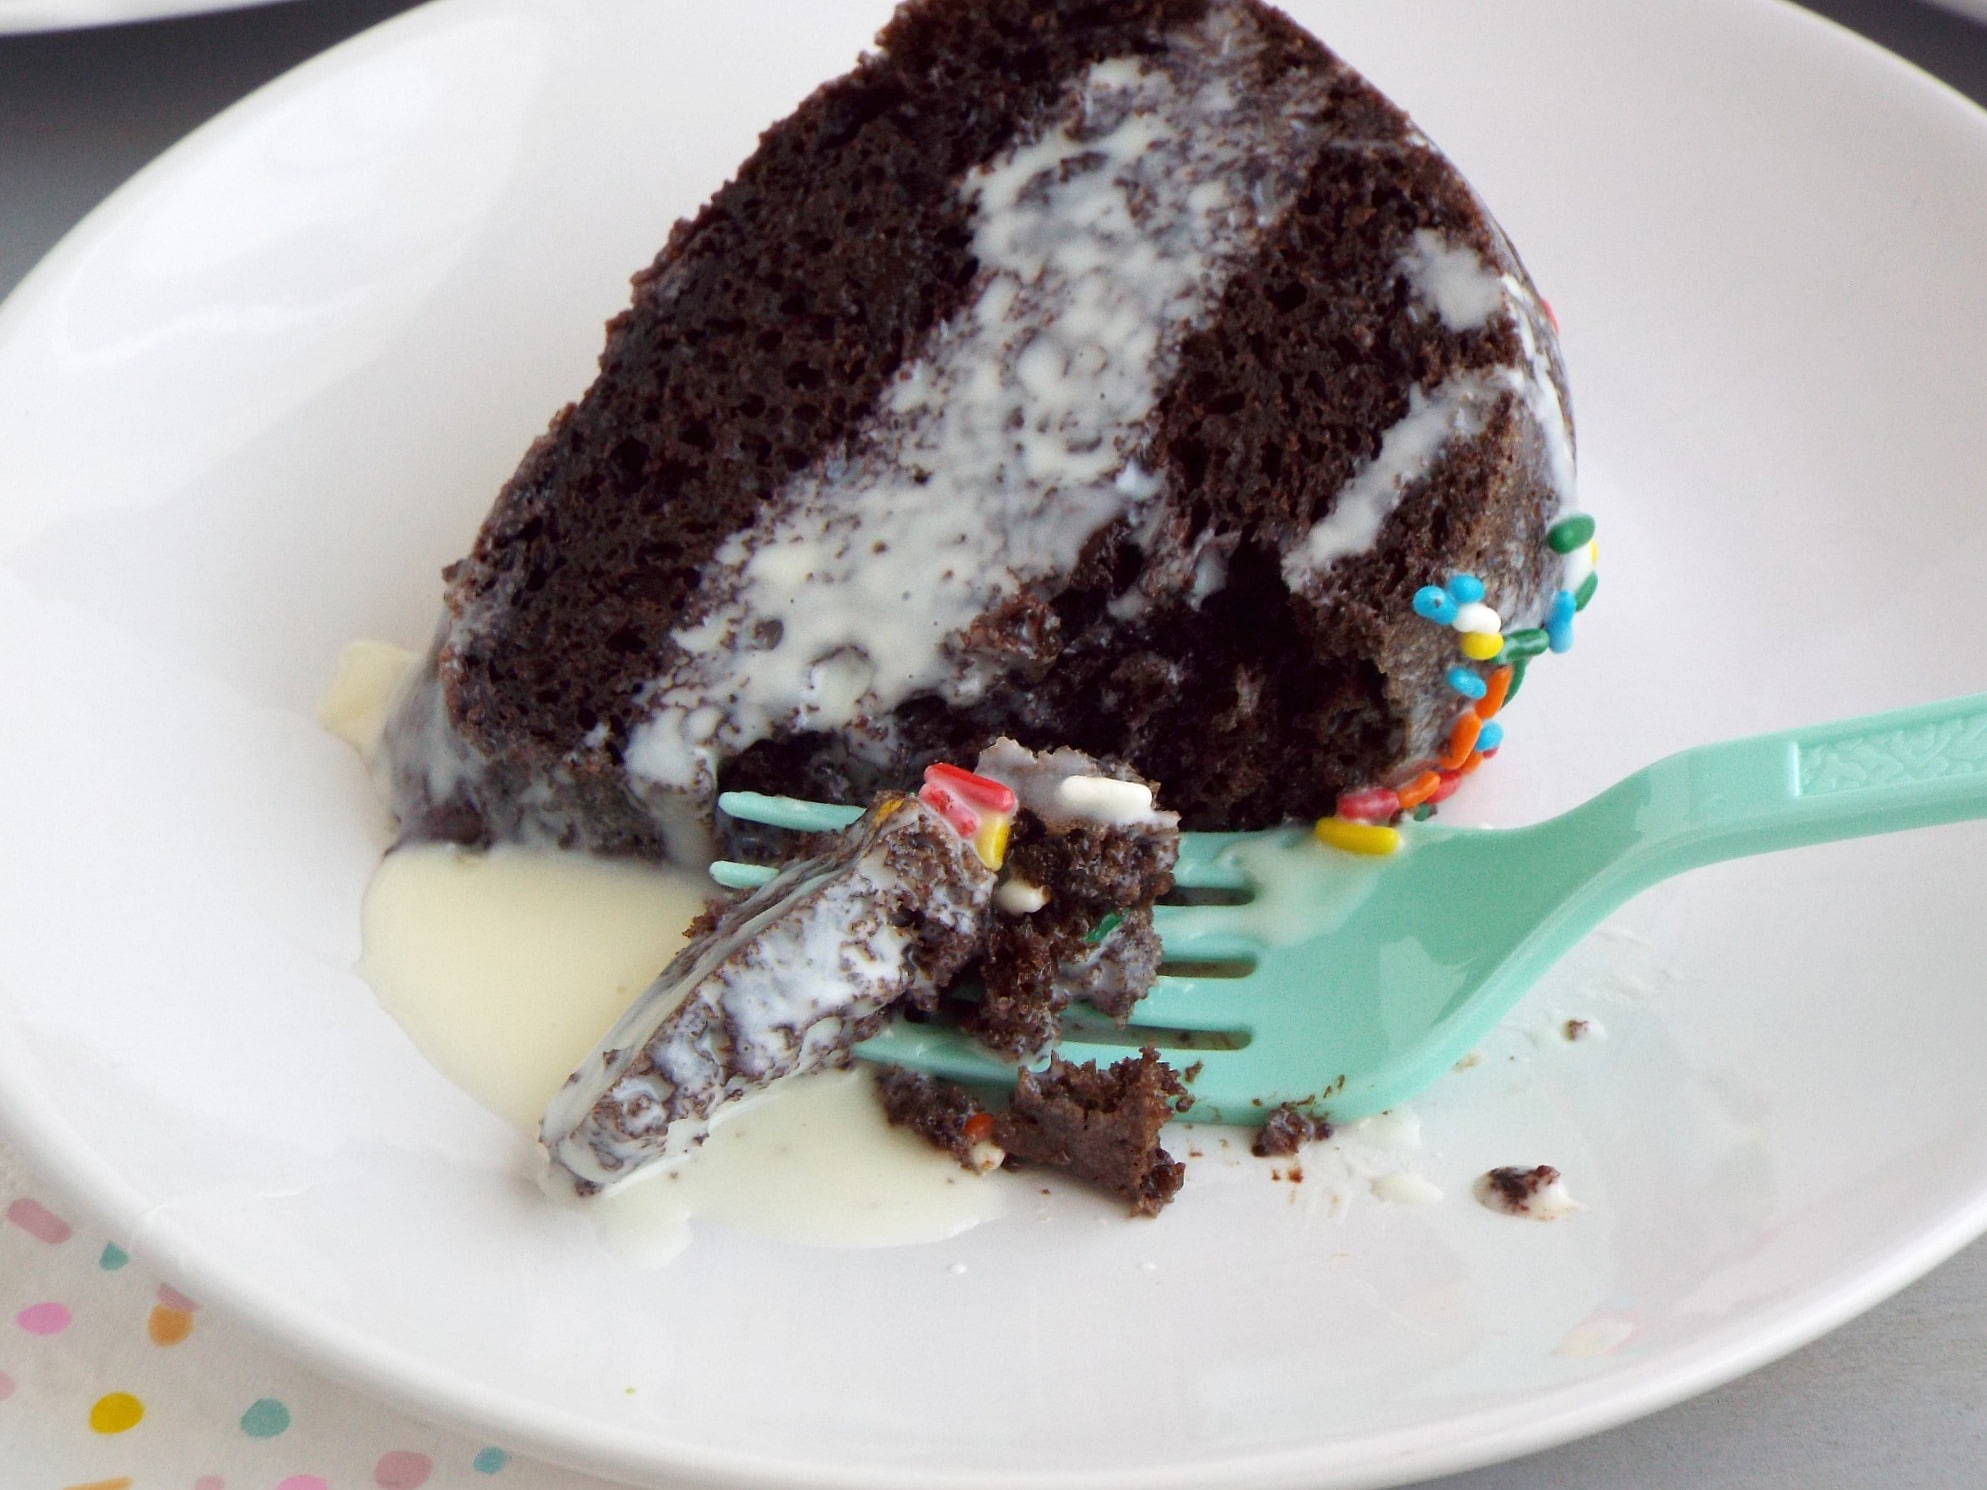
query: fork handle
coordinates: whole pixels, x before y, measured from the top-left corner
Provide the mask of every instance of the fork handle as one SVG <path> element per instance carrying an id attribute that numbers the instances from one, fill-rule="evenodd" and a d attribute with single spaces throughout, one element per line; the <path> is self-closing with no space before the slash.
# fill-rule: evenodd
<path id="1" fill-rule="evenodd" d="M 1573 815 L 1597 808 L 1625 836 L 1616 840 L 1627 876 L 1637 888 L 1686 870 L 1750 854 L 1987 816 L 1987 693 L 1943 702 L 1692 749 L 1667 757 L 1603 794 Z"/>

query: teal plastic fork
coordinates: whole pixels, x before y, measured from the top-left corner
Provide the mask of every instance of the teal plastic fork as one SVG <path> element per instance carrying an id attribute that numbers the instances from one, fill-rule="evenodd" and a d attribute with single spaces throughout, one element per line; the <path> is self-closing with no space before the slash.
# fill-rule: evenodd
<path id="1" fill-rule="evenodd" d="M 1111 1062 L 1148 1043 L 1186 1075 L 1195 1100 L 1187 1121 L 1256 1124 L 1285 1103 L 1339 1123 L 1374 1114 L 1411 1098 L 1452 1068 L 1559 958 L 1610 912 L 1661 879 L 1714 862 L 1788 848 L 1987 816 L 1987 693 L 1937 704 L 1687 750 L 1653 764 L 1559 817 L 1518 829 L 1464 829 L 1406 823 L 1397 852 L 1375 857 L 1327 847 L 1301 826 L 1255 833 L 1183 835 L 1177 882 L 1192 903 L 1156 907 L 1166 960 L 1161 975 L 1125 1030 L 1080 1014 L 1067 1021 L 1056 1051 L 1066 1060 Z M 1016 1071 L 950 1025 L 900 1022 L 856 1049 L 859 1056 L 981 1086 L 1011 1086 Z M 850 822 L 856 809 L 728 793 L 722 810 L 749 821 L 817 830 Z M 713 868 L 722 883 L 753 883 L 768 871 L 724 863 Z"/>

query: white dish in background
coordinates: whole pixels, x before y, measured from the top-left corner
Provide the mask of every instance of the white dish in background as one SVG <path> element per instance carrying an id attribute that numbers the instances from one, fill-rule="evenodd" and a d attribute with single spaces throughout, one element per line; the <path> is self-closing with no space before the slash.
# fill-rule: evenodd
<path id="1" fill-rule="evenodd" d="M 1987 22 L 1987 0 L 1931 0 L 1943 8 L 1978 21 Z"/>
<path id="2" fill-rule="evenodd" d="M 57 31 L 162 19 L 267 4 L 273 0 L 0 0 L 0 34 Z"/>
<path id="3" fill-rule="evenodd" d="M 311 721 L 341 643 L 362 633 L 420 642 L 448 562 L 551 409 L 582 387 L 627 277 L 790 105 L 864 46 L 888 5 L 655 6 L 644 0 L 444 0 L 325 55 L 188 139 L 99 210 L 0 310 L 0 767 L 13 785 L 0 854 L 0 1122 L 161 1271 L 332 1373 L 530 1452 L 651 1482 L 863 1487 L 1352 1486 L 1395 1483 L 1521 1452 L 1621 1421 L 1741 1372 L 1819 1333 L 1915 1277 L 1987 1226 L 1981 824 L 1726 866 L 1660 888 L 1579 949 L 1463 1070 L 1417 1105 L 1435 1206 L 1384 1204 L 1322 1156 L 1296 1187 L 1251 1164 L 1202 1163 L 1178 1205 L 1149 1224 L 1061 1188 L 949 1243 L 836 1252 L 713 1233 L 665 1270 L 628 1270 L 532 1188 L 517 1139 L 426 1067 L 355 976 L 358 901 L 385 829 L 350 756 Z M 1987 120 L 1892 59 L 1790 8 L 1741 0 L 1598 8 L 1572 0 L 1310 0 L 1290 7 L 1403 101 L 1492 201 L 1563 321 L 1606 580 L 1576 652 L 1541 671 L 1461 814 L 1508 824 L 1560 808 L 1657 754 L 1692 742 L 1979 688 L 1973 593 L 1987 562 L 1975 411 L 1985 405 Z M 1589 1210 L 1546 1227 L 1491 1215 L 1466 1197 L 1487 1166 L 1554 1162 Z M 1546 1032 L 1570 1015 L 1598 1015 L 1608 1038 L 1567 1047 Z"/>

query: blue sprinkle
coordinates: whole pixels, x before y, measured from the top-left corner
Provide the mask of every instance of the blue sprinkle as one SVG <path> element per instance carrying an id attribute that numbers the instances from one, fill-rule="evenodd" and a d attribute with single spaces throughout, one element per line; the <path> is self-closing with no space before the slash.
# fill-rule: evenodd
<path id="1" fill-rule="evenodd" d="M 1561 590 L 1555 596 L 1544 624 L 1550 650 L 1556 654 L 1569 651 L 1573 644 L 1573 621 L 1578 605 L 1572 592 Z"/>
<path id="2" fill-rule="evenodd" d="M 1501 744 L 1504 732 L 1501 724 L 1494 720 L 1483 723 L 1476 742 L 1475 749 L 1486 753 L 1497 748 Z"/>
<path id="3" fill-rule="evenodd" d="M 1426 619 L 1445 625 L 1453 623 L 1458 611 L 1458 602 L 1451 597 L 1449 592 L 1438 586 L 1426 586 L 1417 591 L 1413 600 L 1413 607 L 1416 613 Z"/>
<path id="4" fill-rule="evenodd" d="M 472 1462 L 472 1467 L 476 1473 L 487 1475 L 495 1475 L 505 1468 L 509 1461 L 509 1455 L 504 1449 L 493 1447 L 486 1447 L 476 1454 Z"/>
<path id="5" fill-rule="evenodd" d="M 1453 690 L 1471 699 L 1483 698 L 1487 692 L 1487 685 L 1483 679 L 1467 668 L 1458 666 L 1449 670 L 1446 681 Z"/>
<path id="6" fill-rule="evenodd" d="M 1451 577 L 1446 586 L 1447 592 L 1459 605 L 1482 601 L 1486 592 L 1482 581 L 1472 574 L 1462 573 Z"/>

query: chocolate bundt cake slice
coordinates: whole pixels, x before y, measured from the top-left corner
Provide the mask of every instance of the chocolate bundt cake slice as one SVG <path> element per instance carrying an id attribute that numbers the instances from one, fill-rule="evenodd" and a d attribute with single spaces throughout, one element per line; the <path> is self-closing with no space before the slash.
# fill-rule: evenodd
<path id="1" fill-rule="evenodd" d="M 854 70 L 807 98 L 636 279 L 633 305 L 611 324 L 597 382 L 533 445 L 448 584 L 436 643 L 388 728 L 393 793 L 406 835 L 476 842 L 521 837 L 615 853 L 694 858 L 706 851 L 714 792 L 735 786 L 855 802 L 1001 736 L 1119 759 L 1162 785 L 1188 828 L 1249 827 L 1331 811 L 1341 792 L 1407 780 L 1447 751 L 1460 706 L 1455 635 L 1413 612 L 1415 592 L 1461 571 L 1481 582 L 1496 629 L 1539 627 L 1565 581 L 1548 534 L 1574 500 L 1569 404 L 1551 320 L 1506 239 L 1458 173 L 1391 102 L 1284 15 L 1253 0 L 909 0 Z"/>

